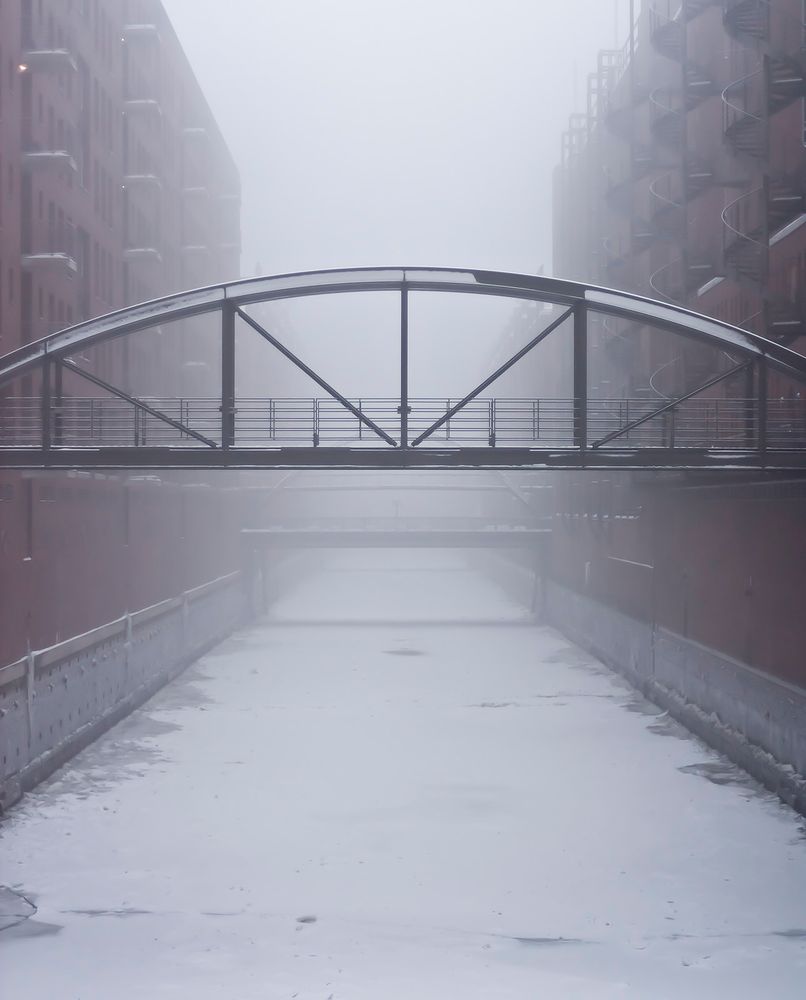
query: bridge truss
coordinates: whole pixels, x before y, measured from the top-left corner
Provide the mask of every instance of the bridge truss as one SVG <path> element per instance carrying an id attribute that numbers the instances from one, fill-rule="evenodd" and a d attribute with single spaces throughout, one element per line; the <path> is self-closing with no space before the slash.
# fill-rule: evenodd
<path id="1" fill-rule="evenodd" d="M 806 358 L 754 334 L 671 305 L 612 290 L 541 277 L 475 270 L 420 268 L 371 268 L 304 273 L 234 282 L 176 295 L 123 310 L 51 335 L 0 358 L 0 466 L 8 468 L 177 469 L 421 468 L 512 469 L 680 468 L 806 470 L 806 366 Z M 420 398 L 410 395 L 409 296 L 420 291 L 505 297 L 551 306 L 551 319 L 490 374 L 458 398 Z M 399 297 L 399 392 L 392 398 L 348 397 L 252 314 L 255 305 L 303 297 L 377 291 L 396 292 Z M 205 315 L 216 317 L 220 354 L 220 392 L 211 398 L 137 396 L 102 376 L 87 363 L 86 349 L 165 324 Z M 593 321 L 623 321 L 662 335 L 673 334 L 712 347 L 727 363 L 675 397 L 604 398 L 589 391 L 590 328 Z M 236 393 L 236 358 L 240 326 L 248 327 L 319 387 L 314 398 L 242 397 Z M 567 398 L 506 398 L 495 395 L 496 383 L 551 337 L 568 337 L 572 356 L 572 392 Z M 770 378 L 775 372 L 799 388 L 786 399 L 770 396 Z M 63 392 L 65 375 L 87 387 L 84 394 Z M 727 386 L 743 385 L 741 395 Z"/>

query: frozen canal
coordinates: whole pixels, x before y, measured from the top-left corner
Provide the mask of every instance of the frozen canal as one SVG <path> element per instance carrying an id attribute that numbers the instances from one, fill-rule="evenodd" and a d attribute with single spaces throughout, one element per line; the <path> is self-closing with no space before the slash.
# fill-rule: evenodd
<path id="1" fill-rule="evenodd" d="M 34 916 L 0 933 L 0 997 L 69 1000 L 275 1000 L 472 1000 L 476 998 L 799 998 L 806 996 L 806 838 L 798 818 L 635 696 L 616 678 L 553 631 L 530 626 L 526 613 L 456 555 L 400 552 L 333 555 L 319 574 L 296 583 L 274 608 L 271 620 L 230 640 L 13 810 L 0 829 L 0 883 L 22 893 L 38 907 Z M 24 901 L 0 889 L 0 913 L 24 910 Z"/>

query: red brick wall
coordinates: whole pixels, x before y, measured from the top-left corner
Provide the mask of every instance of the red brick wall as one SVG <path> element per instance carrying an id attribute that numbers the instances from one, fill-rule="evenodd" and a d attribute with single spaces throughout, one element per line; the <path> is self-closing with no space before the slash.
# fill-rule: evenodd
<path id="1" fill-rule="evenodd" d="M 31 648 L 41 648 L 113 620 L 130 610 L 140 609 L 239 568 L 237 505 L 234 493 L 211 487 L 192 487 L 146 481 L 45 475 L 26 478 L 0 473 L 0 665 L 14 660 Z"/>
<path id="2" fill-rule="evenodd" d="M 687 489 L 659 481 L 655 485 L 629 488 L 611 505 L 591 477 L 570 473 L 559 487 L 555 530 L 550 543 L 550 574 L 560 582 L 637 619 L 655 623 L 776 676 L 806 686 L 806 619 L 802 607 L 806 584 L 806 498 L 775 496 L 775 486 L 743 499 L 717 488 Z"/>

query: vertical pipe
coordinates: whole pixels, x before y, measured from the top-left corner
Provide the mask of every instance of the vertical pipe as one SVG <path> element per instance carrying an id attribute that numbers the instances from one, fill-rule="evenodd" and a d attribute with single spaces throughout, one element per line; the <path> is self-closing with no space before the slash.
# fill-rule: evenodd
<path id="1" fill-rule="evenodd" d="M 766 357 L 762 357 L 757 360 L 758 384 L 758 448 L 761 466 L 766 466 L 766 458 L 768 431 L 768 370 Z"/>
<path id="2" fill-rule="evenodd" d="M 400 448 L 408 448 L 409 442 L 408 420 L 409 416 L 409 292 L 404 280 L 401 290 L 401 326 L 400 349 Z"/>
<path id="3" fill-rule="evenodd" d="M 750 450 L 757 444 L 756 435 L 758 424 L 756 417 L 756 381 L 760 376 L 760 369 L 756 366 L 748 365 L 745 375 L 744 400 L 745 398 L 744 414 L 745 445 Z"/>
<path id="4" fill-rule="evenodd" d="M 225 303 L 222 308 L 221 353 L 221 443 L 223 448 L 233 447 L 235 443 L 235 328 L 236 312 L 234 307 L 229 303 Z"/>
<path id="5" fill-rule="evenodd" d="M 43 451 L 47 453 L 51 447 L 52 427 L 51 382 L 51 360 L 46 354 L 42 362 L 41 407 L 41 441 Z"/>
<path id="6" fill-rule="evenodd" d="M 629 131 L 629 147 L 630 163 L 629 172 L 632 183 L 632 192 L 636 190 L 635 186 L 637 178 L 636 173 L 637 111 L 638 104 L 636 67 L 635 63 L 636 51 L 635 24 L 635 0 L 630 0 L 629 11 L 630 22 L 629 27 L 629 92 L 630 108 Z M 630 234 L 631 272 L 629 278 L 635 286 L 636 227 L 636 215 L 635 196 L 630 204 L 629 230 Z"/>
<path id="7" fill-rule="evenodd" d="M 63 444 L 63 367 L 59 358 L 55 358 L 53 363 L 54 369 L 54 386 L 55 398 L 54 431 L 53 429 L 54 440 L 57 446 Z"/>
<path id="8" fill-rule="evenodd" d="M 689 302 L 689 282 L 691 257 L 689 242 L 690 226 L 689 222 L 690 192 L 689 178 L 691 173 L 690 154 L 690 116 L 688 108 L 688 87 L 689 49 L 687 8 L 688 0 L 684 0 L 683 9 L 681 13 L 682 50 L 680 83 L 681 93 L 682 134 L 680 176 L 682 199 L 681 265 L 681 291 L 680 300 L 682 304 L 687 306 Z"/>
<path id="9" fill-rule="evenodd" d="M 587 353 L 588 331 L 588 318 L 587 305 L 579 302 L 574 311 L 573 350 L 574 429 L 574 445 L 583 451 L 587 448 L 588 397 L 588 362 Z"/>

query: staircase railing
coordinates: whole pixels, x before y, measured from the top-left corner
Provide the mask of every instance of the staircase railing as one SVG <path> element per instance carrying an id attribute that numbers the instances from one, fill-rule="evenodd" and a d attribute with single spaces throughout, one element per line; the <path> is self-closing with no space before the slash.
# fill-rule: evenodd
<path id="1" fill-rule="evenodd" d="M 764 69 L 763 65 L 750 73 L 732 82 L 725 87 L 721 95 L 723 110 L 723 133 L 729 140 L 737 151 L 759 156 L 763 156 L 767 146 L 764 126 L 765 114 L 758 91 L 763 88 L 752 86 L 763 78 Z M 743 145 L 735 133 L 740 128 L 752 132 L 750 140 Z M 756 106 L 751 109 L 755 96 Z"/>
<path id="2" fill-rule="evenodd" d="M 768 194 L 767 185 L 742 193 L 724 208 L 721 215 L 723 226 L 723 249 L 725 261 L 740 277 L 749 278 L 759 283 L 765 280 L 769 247 L 768 241 L 764 236 L 764 216 Z M 750 218 L 748 219 L 748 207 L 750 207 Z"/>
<path id="3" fill-rule="evenodd" d="M 675 258 L 675 259 L 663 265 L 650 275 L 649 284 L 658 297 L 668 302 L 676 304 L 680 304 L 684 302 L 684 282 L 681 282 L 679 288 L 675 289 L 675 294 L 671 294 L 662 287 L 660 282 L 663 275 L 668 275 L 672 268 L 681 268 L 682 262 L 682 258 Z"/>

